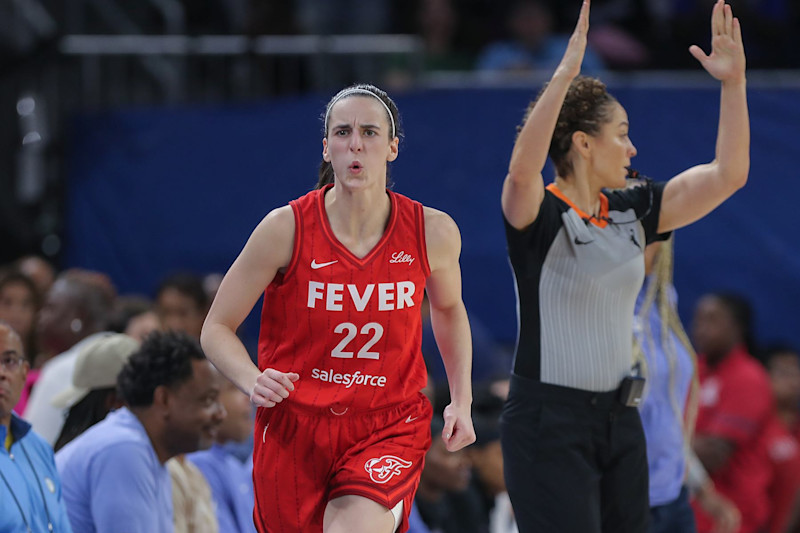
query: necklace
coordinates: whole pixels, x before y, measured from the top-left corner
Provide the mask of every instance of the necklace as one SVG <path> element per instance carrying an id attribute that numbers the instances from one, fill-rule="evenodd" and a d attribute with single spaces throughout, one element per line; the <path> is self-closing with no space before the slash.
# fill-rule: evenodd
<path id="1" fill-rule="evenodd" d="M 20 440 L 19 444 L 30 466 L 36 480 L 47 518 L 47 526 L 49 533 L 54 530 L 46 499 L 39 478 L 38 474 L 23 443 Z M 0 469 L 0 477 L 8 489 L 19 511 L 25 525 L 27 533 L 32 533 L 32 530 L 21 504 L 4 473 Z M 13 454 L 9 452 L 12 462 L 13 460 Z"/>

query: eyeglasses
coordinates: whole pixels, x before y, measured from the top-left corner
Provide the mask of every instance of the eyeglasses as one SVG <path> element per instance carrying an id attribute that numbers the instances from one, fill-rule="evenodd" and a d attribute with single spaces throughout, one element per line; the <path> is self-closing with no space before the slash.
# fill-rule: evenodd
<path id="1" fill-rule="evenodd" d="M 0 355 L 0 368 L 2 368 L 9 372 L 13 372 L 17 370 L 22 364 L 26 359 L 23 357 L 11 355 Z"/>

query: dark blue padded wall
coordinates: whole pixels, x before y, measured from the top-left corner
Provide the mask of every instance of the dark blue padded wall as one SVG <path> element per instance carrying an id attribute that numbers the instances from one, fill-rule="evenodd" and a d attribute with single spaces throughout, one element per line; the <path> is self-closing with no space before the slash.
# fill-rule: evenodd
<path id="1" fill-rule="evenodd" d="M 65 263 L 109 272 L 121 291 L 151 293 L 160 277 L 183 268 L 199 272 L 226 271 L 258 221 L 270 210 L 314 187 L 321 150 L 321 129 L 319 116 L 329 95 L 317 95 L 238 106 L 131 110 L 77 118 L 71 138 Z M 506 257 L 499 196 L 518 122 L 534 91 L 512 90 L 421 91 L 396 96 L 407 134 L 392 170 L 395 190 L 450 213 L 462 229 L 464 297 L 471 315 L 482 321 L 500 342 L 513 343 L 516 333 L 515 300 L 511 273 Z M 740 290 L 752 299 L 757 311 L 757 337 L 763 341 L 787 338 L 800 346 L 795 306 L 800 296 L 800 247 L 794 226 L 796 198 L 800 197 L 800 179 L 795 176 L 800 105 L 799 90 L 751 90 L 752 160 L 750 184 L 709 217 L 677 233 L 676 276 L 681 313 L 685 323 L 699 294 L 714 289 Z M 666 179 L 691 165 L 713 159 L 718 111 L 718 89 L 679 90 L 621 88 L 613 91 L 630 114 L 632 138 L 639 151 L 634 166 L 657 180 Z"/>

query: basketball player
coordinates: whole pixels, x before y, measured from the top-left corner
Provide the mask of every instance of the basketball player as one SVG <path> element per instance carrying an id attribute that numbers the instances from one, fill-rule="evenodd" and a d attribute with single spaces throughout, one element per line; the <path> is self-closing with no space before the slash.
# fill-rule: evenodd
<path id="1" fill-rule="evenodd" d="M 356 85 L 340 91 L 328 104 L 324 115 L 323 158 L 318 189 L 269 213 L 257 227 L 225 277 L 204 325 L 201 340 L 209 358 L 258 405 L 254 448 L 255 526 L 261 532 L 386 533 L 405 530 L 430 437 L 431 403 L 419 392 L 426 385 L 426 371 L 420 351 L 421 333 L 420 307 L 425 289 L 429 295 L 434 331 L 448 374 L 452 403 L 445 408 L 442 437 L 451 452 L 475 441 L 471 418 L 471 332 L 461 295 L 460 234 L 452 218 L 387 189 L 387 164 L 397 158 L 400 129 L 397 107 L 384 91 L 370 85 Z M 265 289 L 257 369 L 234 333 Z"/>

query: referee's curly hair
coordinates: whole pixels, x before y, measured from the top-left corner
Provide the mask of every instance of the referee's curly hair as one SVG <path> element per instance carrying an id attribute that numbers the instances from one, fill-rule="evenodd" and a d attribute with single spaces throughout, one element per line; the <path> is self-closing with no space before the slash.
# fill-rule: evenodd
<path id="1" fill-rule="evenodd" d="M 192 375 L 192 360 L 204 360 L 205 356 L 198 342 L 184 333 L 171 332 L 154 332 L 145 339 L 138 351 L 132 354 L 117 378 L 118 393 L 129 407 L 146 407 L 152 405 L 155 389 L 162 385 L 170 387 L 187 381 Z"/>

